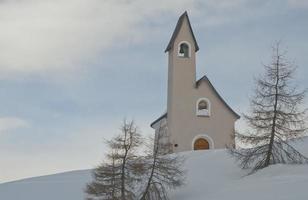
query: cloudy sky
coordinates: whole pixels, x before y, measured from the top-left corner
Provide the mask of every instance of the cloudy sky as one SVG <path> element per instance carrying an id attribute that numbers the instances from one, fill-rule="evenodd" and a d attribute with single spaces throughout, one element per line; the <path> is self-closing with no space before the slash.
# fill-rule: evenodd
<path id="1" fill-rule="evenodd" d="M 288 57 L 298 65 L 297 83 L 304 88 L 308 86 L 308 1 L 302 0 L 170 0 L 0 0 L 0 182 L 10 181 L 22 178 L 76 169 L 83 169 L 93 167 L 102 159 L 105 147 L 102 141 L 117 133 L 121 120 L 125 117 L 135 120 L 144 134 L 151 134 L 150 123 L 166 109 L 167 58 L 163 51 L 169 40 L 179 16 L 187 9 L 200 49 L 197 56 L 198 78 L 205 72 L 223 97 L 238 113 L 245 112 L 253 84 L 253 76 L 262 72 L 262 64 L 270 61 L 271 45 L 278 40 L 282 40 L 289 53 Z"/>

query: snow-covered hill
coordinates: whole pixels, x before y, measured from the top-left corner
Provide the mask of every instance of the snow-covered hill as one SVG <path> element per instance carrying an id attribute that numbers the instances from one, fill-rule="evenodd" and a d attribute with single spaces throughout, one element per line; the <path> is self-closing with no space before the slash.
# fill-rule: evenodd
<path id="1" fill-rule="evenodd" d="M 276 165 L 260 171 L 250 176 L 245 176 L 247 172 L 240 170 L 229 156 L 226 150 L 213 150 L 209 151 L 187 152 L 183 154 L 186 158 L 185 167 L 187 170 L 187 178 L 186 185 L 179 189 L 170 193 L 171 200 L 260 200 L 258 199 L 267 200 L 273 199 L 282 200 L 308 200 L 308 165 Z M 83 200 L 84 196 L 83 191 L 85 184 L 91 180 L 90 170 L 83 170 L 27 179 L 8 183 L 0 184 L 0 200 Z M 303 142 L 297 143 L 296 147 L 308 157 L 308 138 L 304 138 Z"/>

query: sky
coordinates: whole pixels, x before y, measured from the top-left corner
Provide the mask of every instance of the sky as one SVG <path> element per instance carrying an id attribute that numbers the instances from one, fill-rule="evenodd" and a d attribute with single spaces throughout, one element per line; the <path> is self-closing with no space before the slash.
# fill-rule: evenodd
<path id="1" fill-rule="evenodd" d="M 180 15 L 187 9 L 200 50 L 197 54 L 197 77 L 206 74 L 220 94 L 233 109 L 240 114 L 246 112 L 253 87 L 253 77 L 263 72 L 262 63 L 270 63 L 271 47 L 275 41 L 281 40 L 289 58 L 298 66 L 296 81 L 300 88 L 307 88 L 308 82 L 308 0 L 176 0 L 103 0 L 0 0 L 0 183 L 23 178 L 79 169 L 85 169 L 97 166 L 102 159 L 106 148 L 104 141 L 119 133 L 119 128 L 124 118 L 134 119 L 144 135 L 153 134 L 149 124 L 166 110 L 167 74 L 167 57 L 164 51 Z M 239 130 L 242 126 L 241 119 L 236 125 Z"/>

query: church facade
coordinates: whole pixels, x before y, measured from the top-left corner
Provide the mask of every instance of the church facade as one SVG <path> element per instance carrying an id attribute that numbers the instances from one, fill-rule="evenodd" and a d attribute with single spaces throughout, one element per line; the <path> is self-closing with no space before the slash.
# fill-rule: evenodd
<path id="1" fill-rule="evenodd" d="M 241 117 L 231 109 L 219 94 L 206 76 L 204 76 L 200 79 L 196 81 L 196 54 L 199 48 L 186 11 L 179 19 L 169 43 L 165 51 L 168 55 L 168 83 L 167 106 L 167 112 L 153 122 L 150 126 L 155 129 L 155 137 L 159 145 L 170 144 L 166 152 L 178 152 L 194 150 L 213 149 L 225 148 L 227 144 L 232 146 L 235 144 L 234 137 L 235 128 L 234 130 L 235 121 Z"/>

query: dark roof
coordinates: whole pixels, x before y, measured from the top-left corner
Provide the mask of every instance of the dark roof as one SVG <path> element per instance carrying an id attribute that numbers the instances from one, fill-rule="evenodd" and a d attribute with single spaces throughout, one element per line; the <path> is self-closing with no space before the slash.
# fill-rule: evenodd
<path id="1" fill-rule="evenodd" d="M 150 126 L 153 127 L 153 125 L 162 119 L 167 117 L 167 113 L 164 114 L 157 119 L 153 122 L 152 122 Z"/>
<path id="2" fill-rule="evenodd" d="M 174 31 L 170 40 L 167 47 L 166 46 L 165 52 L 166 52 L 173 48 L 174 42 L 180 30 L 182 25 L 185 18 L 187 18 L 188 24 L 189 24 L 189 28 L 191 32 L 194 42 L 195 46 L 195 48 L 196 53 L 199 49 L 199 47 L 195 38 L 190 22 L 187 12 L 186 10 L 180 17 L 178 21 Z"/>
<path id="3" fill-rule="evenodd" d="M 199 79 L 196 83 L 196 88 L 198 88 L 202 81 L 206 81 L 214 92 L 215 92 L 218 97 L 225 105 L 237 118 L 238 120 L 240 117 L 241 116 L 237 114 L 224 100 L 219 94 L 210 81 L 206 75 L 203 76 L 203 77 Z"/>

